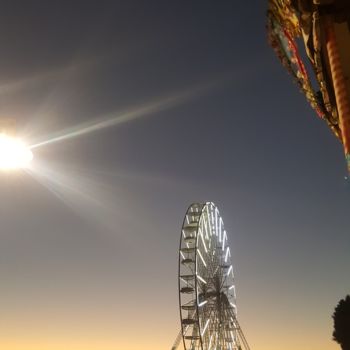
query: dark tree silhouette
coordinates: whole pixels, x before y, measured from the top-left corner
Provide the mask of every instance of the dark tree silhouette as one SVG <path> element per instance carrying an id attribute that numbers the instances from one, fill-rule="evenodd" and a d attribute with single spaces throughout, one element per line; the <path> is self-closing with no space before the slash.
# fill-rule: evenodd
<path id="1" fill-rule="evenodd" d="M 340 344 L 342 350 L 350 350 L 350 295 L 346 295 L 345 299 L 341 299 L 336 307 L 332 317 L 333 317 L 334 323 L 333 340 Z"/>

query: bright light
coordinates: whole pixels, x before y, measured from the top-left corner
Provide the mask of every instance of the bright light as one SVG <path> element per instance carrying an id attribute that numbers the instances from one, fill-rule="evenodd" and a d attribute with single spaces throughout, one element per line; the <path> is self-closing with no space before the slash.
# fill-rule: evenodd
<path id="1" fill-rule="evenodd" d="M 0 169 L 5 170 L 18 169 L 27 167 L 32 159 L 33 159 L 33 155 L 29 148 L 20 140 L 9 136 L 5 134 L 0 134 Z"/>

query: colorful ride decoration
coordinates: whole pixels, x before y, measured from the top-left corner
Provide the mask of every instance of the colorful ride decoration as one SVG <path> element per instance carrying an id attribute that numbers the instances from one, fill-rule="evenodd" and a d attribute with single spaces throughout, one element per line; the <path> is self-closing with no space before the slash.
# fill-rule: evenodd
<path id="1" fill-rule="evenodd" d="M 268 39 L 284 67 L 288 70 L 312 107 L 320 118 L 326 121 L 328 125 L 338 139 L 342 142 L 349 172 L 350 172 L 350 115 L 349 92 L 350 84 L 347 85 L 348 71 L 344 71 L 344 58 L 342 66 L 338 41 L 344 46 L 350 46 L 350 31 L 348 37 L 346 32 L 338 30 L 342 19 L 344 23 L 348 20 L 346 14 L 348 13 L 350 19 L 350 7 L 341 0 L 268 0 L 267 25 Z M 314 83 L 312 83 L 311 76 L 315 76 Z M 311 69 L 307 70 L 308 65 Z"/>

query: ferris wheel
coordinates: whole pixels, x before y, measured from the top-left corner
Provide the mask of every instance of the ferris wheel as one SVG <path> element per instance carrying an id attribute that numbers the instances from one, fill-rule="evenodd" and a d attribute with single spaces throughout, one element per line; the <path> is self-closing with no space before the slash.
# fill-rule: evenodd
<path id="1" fill-rule="evenodd" d="M 226 232 L 223 221 L 216 206 L 210 202 L 205 203 L 194 203 L 187 210 L 182 227 L 179 252 L 179 262 L 178 277 L 181 330 L 172 348 L 173 350 L 178 347 L 182 339 L 185 350 L 239 350 L 243 347 L 248 350 L 250 349 L 237 320 L 236 294 L 233 267 L 231 261 L 231 253 Z"/>

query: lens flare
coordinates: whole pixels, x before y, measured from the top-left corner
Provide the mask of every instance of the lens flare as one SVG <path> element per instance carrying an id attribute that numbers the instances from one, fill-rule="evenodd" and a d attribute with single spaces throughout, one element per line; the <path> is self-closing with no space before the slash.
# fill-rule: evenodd
<path id="1" fill-rule="evenodd" d="M 9 136 L 5 134 L 0 134 L 0 170 L 11 170 L 23 168 L 27 168 L 29 164 L 33 158 L 33 155 L 29 148 L 20 140 L 16 138 Z"/>

